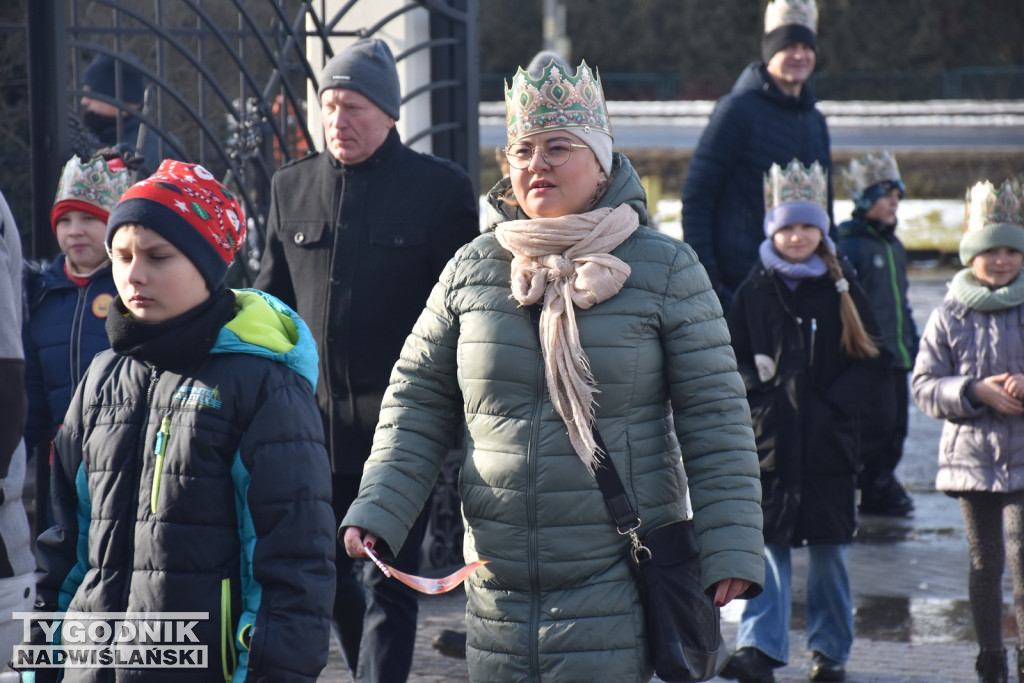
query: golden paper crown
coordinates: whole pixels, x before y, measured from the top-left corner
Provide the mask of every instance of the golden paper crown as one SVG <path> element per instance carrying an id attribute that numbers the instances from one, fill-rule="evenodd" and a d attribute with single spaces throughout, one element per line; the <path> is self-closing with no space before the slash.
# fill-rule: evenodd
<path id="1" fill-rule="evenodd" d="M 998 190 L 991 182 L 986 180 L 978 183 L 968 190 L 966 198 L 966 207 L 965 224 L 968 231 L 979 230 L 989 225 L 999 224 L 1020 226 L 1024 227 L 1024 201 L 1019 184 L 1009 180 L 1004 181 Z"/>
<path id="2" fill-rule="evenodd" d="M 569 75 L 568 69 L 553 61 L 542 70 L 539 78 L 532 78 L 527 71 L 520 67 L 514 77 L 510 89 L 507 82 L 505 92 L 507 127 L 507 138 L 510 143 L 523 136 L 547 130 L 582 129 L 586 132 L 593 130 L 612 136 L 603 92 L 600 80 L 583 61 L 577 69 L 574 77 Z"/>
<path id="3" fill-rule="evenodd" d="M 886 150 L 878 153 L 871 153 L 865 156 L 852 160 L 847 169 L 843 169 L 842 174 L 844 184 L 851 197 L 855 196 L 873 185 L 886 181 L 898 181 L 902 184 L 900 173 L 895 158 Z"/>
<path id="4" fill-rule="evenodd" d="M 777 164 L 773 164 L 765 175 L 764 186 L 765 208 L 766 212 L 784 203 L 802 201 L 814 203 L 827 211 L 828 188 L 827 181 L 827 174 L 819 162 L 815 161 L 809 167 L 805 167 L 799 160 L 793 159 L 784 169 Z"/>
<path id="5" fill-rule="evenodd" d="M 805 26 L 813 32 L 817 34 L 818 11 L 814 0 L 772 0 L 766 8 L 764 22 L 764 33 L 768 34 L 780 26 L 793 24 Z"/>
<path id="6" fill-rule="evenodd" d="M 72 156 L 63 169 L 53 204 L 69 200 L 81 201 L 97 207 L 107 213 L 111 211 L 124 193 L 132 184 L 128 173 L 124 166 L 112 169 L 104 159 L 97 157 L 85 162 L 80 161 L 79 156 Z"/>

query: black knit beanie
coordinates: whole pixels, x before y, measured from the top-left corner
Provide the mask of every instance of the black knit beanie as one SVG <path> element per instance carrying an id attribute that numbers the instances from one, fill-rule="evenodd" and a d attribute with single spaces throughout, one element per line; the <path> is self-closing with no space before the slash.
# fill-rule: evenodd
<path id="1" fill-rule="evenodd" d="M 776 53 L 795 43 L 801 42 L 807 44 L 817 53 L 816 35 L 809 27 L 798 24 L 783 24 L 762 37 L 762 59 L 766 65 Z"/>
<path id="2" fill-rule="evenodd" d="M 116 73 L 117 66 L 114 58 L 105 54 L 101 54 L 94 59 L 86 69 L 83 75 L 83 85 L 88 86 L 91 91 L 113 98 L 117 97 L 116 88 Z M 123 58 L 120 62 L 121 76 L 121 88 L 120 97 L 124 102 L 139 103 L 143 101 L 145 86 L 145 79 L 141 72 Z"/>
<path id="3" fill-rule="evenodd" d="M 354 90 L 368 98 L 389 116 L 395 120 L 399 119 L 401 100 L 400 87 L 396 64 L 390 48 L 384 41 L 376 38 L 365 38 L 354 43 L 328 61 L 319 77 L 318 100 L 324 91 L 333 88 Z"/>

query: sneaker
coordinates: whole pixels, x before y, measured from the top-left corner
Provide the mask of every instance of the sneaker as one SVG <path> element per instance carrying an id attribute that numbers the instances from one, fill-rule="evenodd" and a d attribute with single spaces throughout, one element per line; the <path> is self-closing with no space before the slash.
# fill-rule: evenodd
<path id="1" fill-rule="evenodd" d="M 725 679 L 738 681 L 742 683 L 775 683 L 773 671 L 775 667 L 775 661 L 754 647 L 744 647 L 737 650 L 729 659 L 719 676 Z"/>
<path id="2" fill-rule="evenodd" d="M 845 680 L 845 669 L 842 663 L 836 661 L 831 659 L 819 651 L 814 651 L 812 655 L 812 664 L 808 680 L 815 681 L 840 682 Z"/>
<path id="3" fill-rule="evenodd" d="M 859 508 L 861 514 L 897 517 L 903 517 L 912 516 L 914 509 L 914 503 L 903 487 L 894 480 L 888 490 L 882 495 L 873 495 L 866 491 L 862 491 L 862 499 Z"/>
<path id="4" fill-rule="evenodd" d="M 467 634 L 463 632 L 446 629 L 433 639 L 432 644 L 433 648 L 445 656 L 455 658 L 462 659 L 466 659 L 466 650 Z"/>

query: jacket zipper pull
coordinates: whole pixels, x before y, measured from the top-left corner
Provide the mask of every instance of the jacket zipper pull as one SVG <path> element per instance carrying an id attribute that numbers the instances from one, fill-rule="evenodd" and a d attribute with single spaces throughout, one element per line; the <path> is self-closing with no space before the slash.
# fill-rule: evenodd
<path id="1" fill-rule="evenodd" d="M 810 323 L 810 351 L 809 364 L 813 366 L 814 360 L 814 354 L 816 335 L 817 327 L 816 318 L 811 318 Z"/>
<path id="2" fill-rule="evenodd" d="M 156 439 L 154 450 L 155 455 L 154 474 L 151 496 L 151 512 L 156 515 L 165 452 L 170 428 L 170 416 L 165 416 L 162 421 Z"/>

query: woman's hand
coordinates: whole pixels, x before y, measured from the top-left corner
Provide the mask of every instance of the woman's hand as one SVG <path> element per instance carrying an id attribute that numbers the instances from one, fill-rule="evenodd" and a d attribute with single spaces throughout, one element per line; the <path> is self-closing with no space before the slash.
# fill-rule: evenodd
<path id="1" fill-rule="evenodd" d="M 721 607 L 726 605 L 739 595 L 746 591 L 750 586 L 752 582 L 736 578 L 728 578 L 720 581 L 717 585 L 714 600 L 716 606 Z"/>
<path id="2" fill-rule="evenodd" d="M 366 556 L 364 550 L 364 545 L 369 547 L 372 550 L 376 543 L 377 537 L 373 534 L 359 527 L 351 526 L 345 529 L 344 536 L 344 544 L 347 555 L 353 558 L 361 558 Z"/>
<path id="3" fill-rule="evenodd" d="M 973 390 L 978 400 L 1000 413 L 1007 415 L 1018 415 L 1024 412 L 1024 405 L 1003 386 L 1011 378 L 1008 372 L 1002 374 L 990 376 L 974 383 Z"/>
<path id="4" fill-rule="evenodd" d="M 1010 374 L 1003 384 L 1003 387 L 1010 395 L 1019 400 L 1024 400 L 1024 374 L 1016 373 L 1018 374 Z"/>

